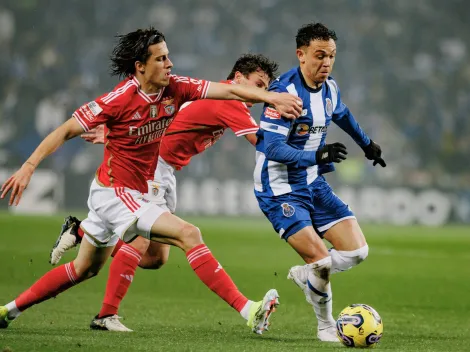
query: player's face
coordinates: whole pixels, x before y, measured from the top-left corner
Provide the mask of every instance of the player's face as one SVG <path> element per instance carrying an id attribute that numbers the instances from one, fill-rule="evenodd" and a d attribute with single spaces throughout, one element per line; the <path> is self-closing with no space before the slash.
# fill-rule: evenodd
<path id="1" fill-rule="evenodd" d="M 335 61 L 336 51 L 336 45 L 335 40 L 331 39 L 327 41 L 321 40 L 312 40 L 308 47 L 304 47 L 297 49 L 297 54 L 303 74 L 307 76 L 308 80 L 316 85 L 320 84 L 326 81 L 332 70 Z"/>
<path id="2" fill-rule="evenodd" d="M 265 90 L 268 88 L 270 80 L 268 75 L 263 71 L 261 69 L 257 69 L 256 71 L 249 74 L 245 76 L 240 72 L 237 71 L 235 74 L 235 82 L 244 85 L 257 87 Z M 250 103 L 245 104 L 250 107 L 254 104 Z"/>
<path id="3" fill-rule="evenodd" d="M 169 58 L 169 51 L 167 47 L 166 42 L 162 42 L 149 46 L 149 51 L 151 54 L 145 63 L 140 65 L 140 70 L 138 66 L 137 68 L 143 75 L 144 80 L 157 88 L 164 87 L 169 85 L 171 69 L 174 66 Z"/>

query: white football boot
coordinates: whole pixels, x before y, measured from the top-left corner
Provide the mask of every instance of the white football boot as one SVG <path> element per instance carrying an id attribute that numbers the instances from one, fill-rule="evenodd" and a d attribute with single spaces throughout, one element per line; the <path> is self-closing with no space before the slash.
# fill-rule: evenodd
<path id="1" fill-rule="evenodd" d="M 130 329 L 121 323 L 119 319 L 122 318 L 117 315 L 113 315 L 108 317 L 98 318 L 98 316 L 97 316 L 92 320 L 90 324 L 90 328 L 94 330 L 104 330 L 109 331 L 126 332 L 130 332 L 134 331 Z"/>

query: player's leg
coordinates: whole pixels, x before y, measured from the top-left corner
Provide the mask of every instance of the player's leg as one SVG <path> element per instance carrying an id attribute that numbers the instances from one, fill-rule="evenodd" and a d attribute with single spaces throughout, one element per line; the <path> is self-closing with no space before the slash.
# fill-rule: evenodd
<path id="1" fill-rule="evenodd" d="M 89 241 L 83 241 L 76 259 L 73 261 L 50 270 L 30 287 L 2 309 L 0 309 L 0 328 L 6 328 L 10 322 L 19 316 L 22 312 L 28 308 L 51 298 L 81 282 L 96 275 L 102 267 L 111 253 L 113 247 L 98 247 Z"/>
<path id="2" fill-rule="evenodd" d="M 332 294 L 330 280 L 331 258 L 325 245 L 313 228 L 313 226 L 309 225 L 292 234 L 288 232 L 285 237 L 291 246 L 302 258 L 307 264 L 303 266 L 292 267 L 289 272 L 288 278 L 292 280 L 304 291 L 308 303 L 312 305 L 318 321 L 318 330 L 317 335 L 320 340 L 337 342 L 335 324 L 335 320 L 332 314 Z M 293 226 L 302 227 L 305 223 L 301 222 Z"/>
<path id="3" fill-rule="evenodd" d="M 160 269 L 168 260 L 171 246 L 166 244 L 158 243 L 151 240 L 147 250 L 140 261 L 139 266 L 144 269 Z"/>
<path id="4" fill-rule="evenodd" d="M 350 209 L 332 190 L 323 177 L 319 177 L 313 184 L 315 194 L 314 201 L 315 211 L 313 217 L 314 225 L 321 236 L 334 246 L 330 251 L 330 255 L 332 258 L 332 268 L 331 273 L 335 273 L 347 270 L 360 263 L 365 260 L 368 254 L 368 246 L 364 235 L 354 215 Z"/>
<path id="5" fill-rule="evenodd" d="M 313 209 L 310 192 L 299 192 L 274 197 L 257 195 L 257 199 L 261 209 L 281 238 L 286 240 L 303 259 L 306 265 L 293 267 L 289 270 L 288 278 L 292 280 L 303 290 L 308 303 L 312 305 L 318 320 L 318 337 L 324 341 L 332 341 L 330 330 L 334 330 L 335 321 L 332 316 L 332 310 L 331 289 L 329 281 L 329 272 L 331 261 L 326 247 L 315 231 L 312 225 L 311 216 Z M 326 331 L 328 336 L 324 337 Z"/>
<path id="6" fill-rule="evenodd" d="M 256 302 L 249 300 L 239 291 L 237 287 L 218 261 L 214 257 L 209 249 L 203 242 L 200 230 L 195 226 L 167 212 L 165 212 L 156 217 L 154 212 L 146 212 L 139 220 L 137 224 L 138 229 L 149 232 L 150 239 L 154 241 L 169 245 L 177 246 L 185 252 L 189 263 L 196 274 L 204 284 L 236 310 L 248 321 L 248 324 L 255 333 L 262 333 L 265 328 L 265 324 L 270 315 L 278 303 L 278 295 L 276 290 L 269 290 L 262 301 Z"/>

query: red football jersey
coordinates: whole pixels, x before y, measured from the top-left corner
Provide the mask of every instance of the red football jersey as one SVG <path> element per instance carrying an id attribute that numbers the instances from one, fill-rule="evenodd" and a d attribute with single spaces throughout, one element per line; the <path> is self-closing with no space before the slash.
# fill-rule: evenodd
<path id="1" fill-rule="evenodd" d="M 160 155 L 165 161 L 173 166 L 178 170 L 189 164 L 191 157 L 200 153 L 211 146 L 223 135 L 224 131 L 228 128 L 232 129 L 236 136 L 242 136 L 251 133 L 256 133 L 259 127 L 256 122 L 251 116 L 248 108 L 245 103 L 234 100 L 205 100 L 184 104 L 181 108 L 172 124 L 167 130 L 160 147 Z M 223 81 L 223 83 L 235 83 L 231 81 Z"/>
<path id="2" fill-rule="evenodd" d="M 166 130 L 170 125 L 182 104 L 188 101 L 205 98 L 209 87 L 208 81 L 172 75 L 168 86 L 161 89 L 159 93 L 150 95 L 143 92 L 137 79 L 132 77 L 126 79 L 116 86 L 114 90 L 83 106 L 76 110 L 73 115 L 86 132 L 87 131 L 101 124 L 105 124 L 107 128 L 106 141 L 104 151 L 104 159 L 97 171 L 98 180 L 106 186 L 115 187 L 125 187 L 147 193 L 147 180 L 153 179 L 159 152 L 160 142 Z"/>

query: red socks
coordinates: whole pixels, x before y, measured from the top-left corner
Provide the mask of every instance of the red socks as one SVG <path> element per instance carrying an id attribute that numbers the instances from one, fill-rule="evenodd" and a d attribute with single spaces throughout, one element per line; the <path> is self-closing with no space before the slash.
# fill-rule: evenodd
<path id="1" fill-rule="evenodd" d="M 115 256 L 111 263 L 109 271 L 109 277 L 107 282 L 106 291 L 101 310 L 98 316 L 99 318 L 112 315 L 117 314 L 119 306 L 133 280 L 136 269 L 141 259 L 141 254 L 134 248 L 120 241 L 121 243 L 120 249 Z"/>
<path id="2" fill-rule="evenodd" d="M 16 305 L 21 312 L 33 305 L 54 297 L 78 283 L 78 278 L 76 274 L 73 262 L 71 262 L 52 269 L 43 276 L 28 289 L 18 296 L 15 300 Z"/>
<path id="3" fill-rule="evenodd" d="M 227 303 L 239 312 L 243 309 L 248 300 L 238 289 L 232 280 L 212 254 L 204 243 L 193 248 L 186 253 L 187 258 L 189 263 L 202 282 Z"/>

